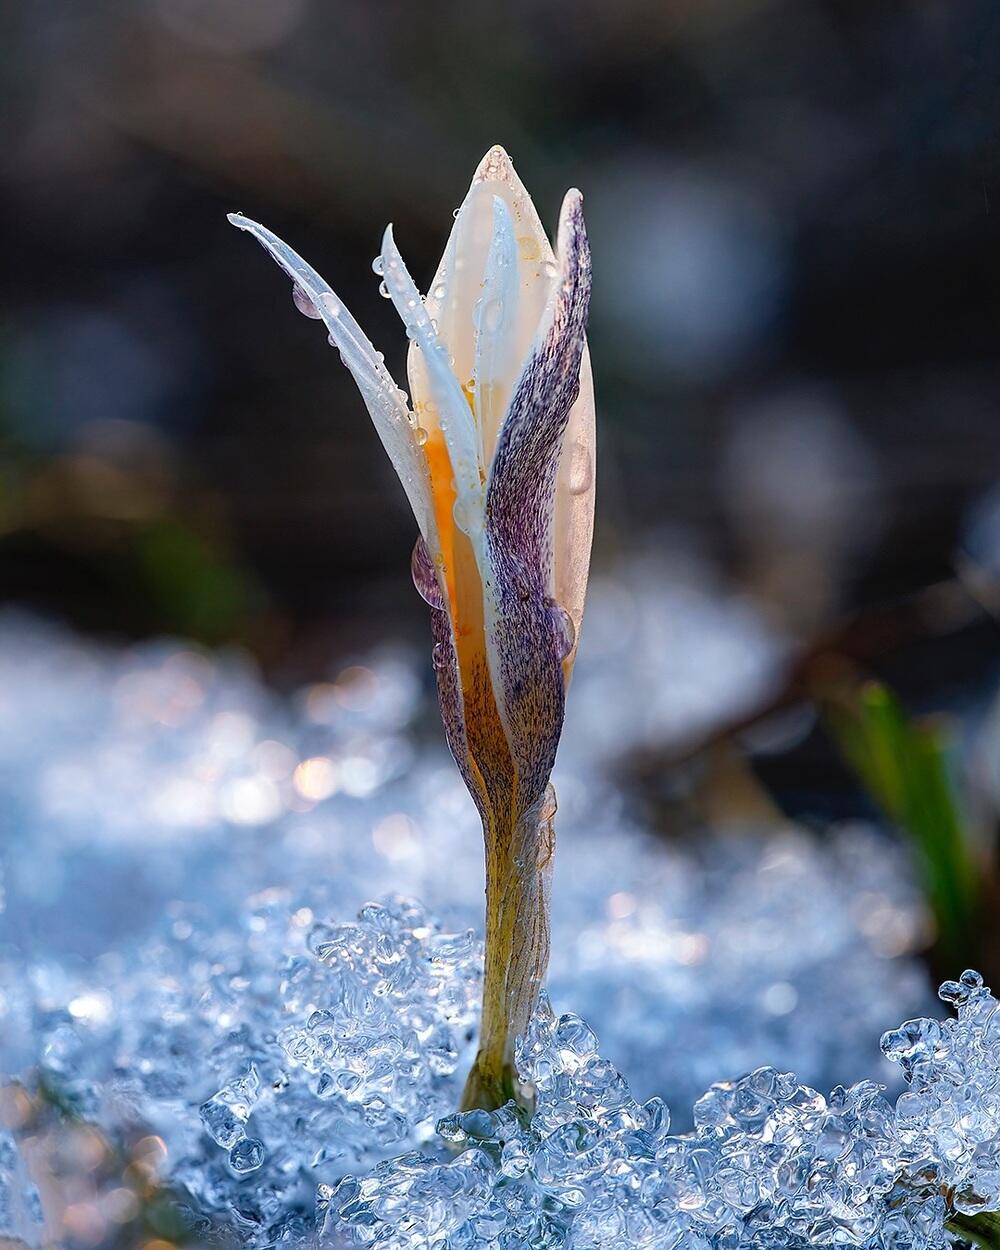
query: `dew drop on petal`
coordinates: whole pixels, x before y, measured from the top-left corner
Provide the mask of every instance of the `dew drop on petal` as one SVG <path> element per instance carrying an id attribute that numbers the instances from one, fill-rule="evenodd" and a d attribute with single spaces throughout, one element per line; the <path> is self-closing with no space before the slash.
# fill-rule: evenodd
<path id="1" fill-rule="evenodd" d="M 483 328 L 490 332 L 494 332 L 499 326 L 501 321 L 503 310 L 502 300 L 496 299 L 491 299 L 486 304 L 483 310 L 482 321 Z"/>
<path id="2" fill-rule="evenodd" d="M 432 666 L 436 671 L 440 671 L 446 668 L 449 662 L 449 650 L 448 645 L 442 642 L 434 643 L 432 650 Z"/>
<path id="3" fill-rule="evenodd" d="M 562 661 L 572 652 L 576 639 L 576 631 L 573 621 L 566 609 L 554 600 L 547 600 L 547 607 L 553 630 L 557 658 Z"/>
<path id="4" fill-rule="evenodd" d="M 446 296 L 446 286 L 442 283 L 438 283 L 433 289 L 432 294 L 434 299 L 441 300 Z"/>
<path id="5" fill-rule="evenodd" d="M 374 273 L 380 276 L 384 273 L 384 261 L 382 256 L 378 255 L 373 259 L 371 267 Z"/>
<path id="6" fill-rule="evenodd" d="M 391 299 L 391 293 L 387 283 L 383 280 L 380 284 L 378 289 L 381 296 L 386 299 Z"/>
<path id="7" fill-rule="evenodd" d="M 411 559 L 411 573 L 415 587 L 420 595 L 430 607 L 441 610 L 446 606 L 443 592 L 431 557 L 423 537 L 418 537 L 414 547 Z"/>
<path id="8" fill-rule="evenodd" d="M 571 495 L 582 495 L 591 487 L 593 479 L 593 462 L 588 448 L 582 443 L 574 442 L 569 449 L 570 460 L 568 478 L 568 487 Z"/>
<path id="9" fill-rule="evenodd" d="M 421 446 L 427 445 L 428 437 L 427 429 L 421 426 L 417 426 L 415 430 L 415 437 L 418 445 Z"/>
<path id="10" fill-rule="evenodd" d="M 306 291 L 296 283 L 292 286 L 292 299 L 299 312 L 312 319 L 321 319 L 321 314 Z"/>
<path id="11" fill-rule="evenodd" d="M 473 518 L 467 501 L 460 498 L 455 501 L 453 508 L 453 516 L 455 523 L 464 533 L 469 534 L 473 533 L 474 525 Z"/>

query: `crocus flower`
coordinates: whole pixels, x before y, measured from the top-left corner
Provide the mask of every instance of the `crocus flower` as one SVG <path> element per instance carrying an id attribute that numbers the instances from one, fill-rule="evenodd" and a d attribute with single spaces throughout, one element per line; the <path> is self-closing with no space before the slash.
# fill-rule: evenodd
<path id="1" fill-rule="evenodd" d="M 561 210 L 555 253 L 505 151 L 496 146 L 482 160 L 455 220 L 445 252 L 426 297 L 417 291 L 388 226 L 374 267 L 409 336 L 409 402 L 350 313 L 318 273 L 264 227 L 235 214 L 229 220 L 256 237 L 293 281 L 293 299 L 302 312 L 322 320 L 358 386 L 411 505 L 420 533 L 411 559 L 414 582 L 431 609 L 434 665 L 447 740 L 482 819 L 486 849 L 486 959 L 481 1047 L 466 1089 L 465 1106 L 495 1106 L 516 1094 L 512 1044 L 528 1023 L 548 962 L 548 890 L 554 839 L 555 798 L 550 783 L 583 609 L 592 536 L 595 438 L 593 392 L 585 335 L 592 272 L 579 191 L 568 191 Z"/>

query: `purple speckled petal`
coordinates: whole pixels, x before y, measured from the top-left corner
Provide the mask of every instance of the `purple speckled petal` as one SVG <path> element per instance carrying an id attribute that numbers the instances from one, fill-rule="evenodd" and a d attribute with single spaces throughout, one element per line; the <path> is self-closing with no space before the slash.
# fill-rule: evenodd
<path id="1" fill-rule="evenodd" d="M 471 772 L 460 674 L 451 621 L 445 597 L 434 562 L 422 537 L 418 537 L 412 554 L 411 567 L 415 586 L 430 608 L 433 664 L 436 677 L 440 710 L 448 744 L 463 778 L 473 797 L 478 800 L 479 792 Z"/>
<path id="2" fill-rule="evenodd" d="M 480 792 L 472 773 L 465 724 L 465 714 L 461 682 L 451 623 L 447 610 L 430 608 L 433 663 L 436 678 L 440 711 L 448 745 L 466 785 L 477 804 Z"/>
<path id="3" fill-rule="evenodd" d="M 553 764 L 564 717 L 565 689 L 561 660 L 566 648 L 556 626 L 550 598 L 553 578 L 552 526 L 558 463 L 570 410 L 578 392 L 591 285 L 591 263 L 579 192 L 571 191 L 564 202 L 558 237 L 560 275 L 535 347 L 524 368 L 501 429 L 487 487 L 482 559 L 490 668 L 497 703 L 518 773 L 520 811 L 528 812 L 541 803 Z"/>

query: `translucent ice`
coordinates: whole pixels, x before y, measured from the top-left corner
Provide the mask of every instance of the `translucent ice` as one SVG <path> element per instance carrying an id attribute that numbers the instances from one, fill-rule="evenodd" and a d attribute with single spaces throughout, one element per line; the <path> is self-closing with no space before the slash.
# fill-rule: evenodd
<path id="1" fill-rule="evenodd" d="M 133 975 L 132 951 L 147 942 L 177 945 L 172 967 L 184 969 L 186 928 L 241 934 L 258 897 L 285 889 L 289 913 L 348 918 L 368 899 L 392 892 L 422 898 L 451 930 L 482 923 L 482 852 L 476 817 L 436 730 L 426 739 L 420 727 L 431 702 L 428 656 L 390 648 L 345 664 L 285 701 L 265 689 L 245 656 L 209 654 L 174 641 L 111 650 L 16 615 L 0 617 L 0 855 L 7 907 L 0 915 L 0 962 L 10 957 L 9 991 L 0 1000 L 0 1068 L 19 1072 L 40 1054 L 31 1004 L 54 1004 L 70 1017 L 44 1044 L 54 1063 L 80 1027 L 110 1037 L 115 1026 L 122 979 Z M 599 1029 L 607 1052 L 642 1094 L 667 1093 L 682 1127 L 699 1092 L 718 1077 L 773 1061 L 816 1084 L 883 1073 L 871 1057 L 870 1039 L 903 1015 L 924 1011 L 928 995 L 921 967 L 909 957 L 923 941 L 926 913 L 902 849 L 870 828 L 835 829 L 818 838 L 796 829 L 668 843 L 637 828 L 604 768 L 631 743 L 654 704 L 673 719 L 654 718 L 640 734 L 696 732 L 766 688 L 782 653 L 749 607 L 722 600 L 707 578 L 670 567 L 669 579 L 648 562 L 596 583 L 558 770 L 559 844 L 553 895 L 552 1001 L 577 1010 Z M 850 1014 L 835 1008 L 861 979 L 871 990 Z"/>
<path id="2" fill-rule="evenodd" d="M 942 996 L 958 1005 L 958 1021 L 915 1021 L 885 1036 L 883 1049 L 904 1066 L 910 1087 L 893 1108 L 875 1082 L 865 1081 L 823 1096 L 787 1074 L 763 1066 L 739 1079 L 716 1084 L 695 1104 L 693 1132 L 670 1137 L 662 1103 L 635 1101 L 621 1073 L 599 1056 L 592 1032 L 575 1016 L 556 1018 L 543 1000 L 518 1055 L 519 1074 L 536 1090 L 536 1110 L 530 1123 L 514 1107 L 447 1117 L 437 1127 L 441 1144 L 432 1154 L 406 1154 L 320 1191 L 318 1209 L 323 1237 L 332 1245 L 375 1244 L 388 1250 L 530 1247 L 769 1248 L 780 1246 L 942 1247 L 950 1243 L 944 1224 L 951 1209 L 971 1213 L 1000 1207 L 998 1113 L 1000 1086 L 1000 1032 L 995 1025 L 998 1005 L 975 973 L 967 972 L 960 983 L 946 983 Z"/>
<path id="3" fill-rule="evenodd" d="M 40 1195 L 36 1186 L 31 1179 L 15 1139 L 11 1133 L 0 1130 L 0 1244 L 9 1239 L 33 1248 L 41 1244 L 43 1231 L 43 1219 Z"/>
<path id="4" fill-rule="evenodd" d="M 521 1058 L 539 1093 L 531 1129 L 516 1115 L 453 1117 L 477 1024 L 483 879 L 478 824 L 437 733 L 422 732 L 432 682 L 427 656 L 393 648 L 357 658 L 284 701 L 265 689 L 248 660 L 168 642 L 111 650 L 14 615 L 0 618 L 0 860 L 6 904 L 0 915 L 0 1069 L 114 1143 L 153 1140 L 195 1240 L 296 1245 L 311 1235 L 318 1186 L 332 1243 L 371 1230 L 433 1244 L 552 1244 L 672 1244 L 683 1235 L 734 1250 L 731 1233 L 706 1213 L 737 1210 L 746 1228 L 769 1217 L 742 1211 L 750 1196 L 774 1191 L 758 1167 L 806 1113 L 778 1075 L 727 1086 L 724 1079 L 774 1062 L 813 1085 L 904 1076 L 872 1044 L 889 1023 L 928 1010 L 925 978 L 915 958 L 927 921 L 904 850 L 869 827 L 841 827 L 818 836 L 793 828 L 665 842 L 636 827 L 607 767 L 629 745 L 701 730 L 763 691 L 782 655 L 748 605 L 718 604 L 709 588 L 663 583 L 647 567 L 596 589 L 558 773 L 560 847 L 554 880 L 552 1001 L 581 1014 L 538 1019 Z M 960 1180 L 966 1210 L 984 1198 L 990 1172 L 975 1161 Z M 881 1104 L 866 1085 L 839 1118 L 873 1123 Z M 908 1182 L 894 1179 L 892 1193 L 901 1244 L 912 1204 Z M 649 717 L 619 714 L 641 692 Z M 814 1151 L 832 1169 L 833 1130 Z M 847 1240 L 862 1226 L 838 1207 Z M 732 1174 L 714 1161 L 721 1132 Z M 939 1148 L 911 1135 L 910 1154 Z M 705 1199 L 709 1175 L 726 1185 Z"/>

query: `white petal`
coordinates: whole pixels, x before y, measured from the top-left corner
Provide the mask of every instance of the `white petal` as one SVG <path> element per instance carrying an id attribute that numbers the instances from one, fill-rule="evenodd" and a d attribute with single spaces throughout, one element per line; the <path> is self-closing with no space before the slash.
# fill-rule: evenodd
<path id="1" fill-rule="evenodd" d="M 417 441 L 414 427 L 411 423 L 405 394 L 395 383 L 375 349 L 356 321 L 330 287 L 310 265 L 267 228 L 238 214 L 230 214 L 228 220 L 235 226 L 252 234 L 286 273 L 305 293 L 321 317 L 362 395 L 381 441 L 404 488 L 421 533 L 431 552 L 436 555 L 440 550 L 426 459 Z"/>
<path id="2" fill-rule="evenodd" d="M 524 358 L 532 345 L 557 276 L 557 269 L 553 250 L 531 197 L 518 176 L 508 155 L 502 147 L 496 145 L 483 158 L 473 180 L 472 189 L 480 187 L 504 199 L 511 213 L 517 247 L 522 300 L 519 320 L 520 356 Z"/>
<path id="3" fill-rule="evenodd" d="M 475 308 L 482 295 L 482 285 L 494 231 L 494 198 L 501 197 L 510 212 L 516 248 L 519 286 L 518 312 L 511 340 L 511 375 L 507 390 L 511 390 L 531 349 L 557 275 L 553 252 L 532 202 L 505 151 L 499 146 L 492 148 L 481 161 L 457 217 L 439 267 L 428 293 L 426 305 L 454 362 L 453 370 L 462 384 L 473 378 L 476 360 Z M 413 393 L 418 394 L 421 382 L 420 356 L 411 349 L 408 365 Z M 492 457 L 492 442 L 485 442 L 487 461 Z"/>
<path id="4" fill-rule="evenodd" d="M 472 411 L 450 364 L 448 349 L 440 340 L 423 301 L 394 242 L 391 224 L 385 231 L 382 249 L 383 276 L 393 302 L 415 346 L 420 349 L 427 374 L 430 396 L 436 406 L 438 422 L 444 434 L 455 479 L 459 509 L 456 519 L 463 529 L 477 528 L 482 512 L 483 491 L 478 452 L 478 440 Z"/>
<path id="5" fill-rule="evenodd" d="M 568 613 L 574 625 L 575 639 L 579 638 L 589 575 L 594 519 L 596 472 L 596 433 L 594 393 L 589 351 L 585 348 L 581 362 L 579 395 L 572 408 L 564 438 L 557 479 L 553 528 L 553 553 L 554 559 L 552 596 Z M 575 656 L 575 646 L 563 664 L 568 679 Z"/>
<path id="6" fill-rule="evenodd" d="M 517 352 L 516 332 L 520 290 L 516 243 L 510 209 L 501 197 L 493 196 L 493 235 L 487 259 L 481 296 L 475 309 L 476 345 L 474 376 L 474 402 L 483 464 L 488 463 L 510 395 L 514 378 L 522 363 Z"/>

